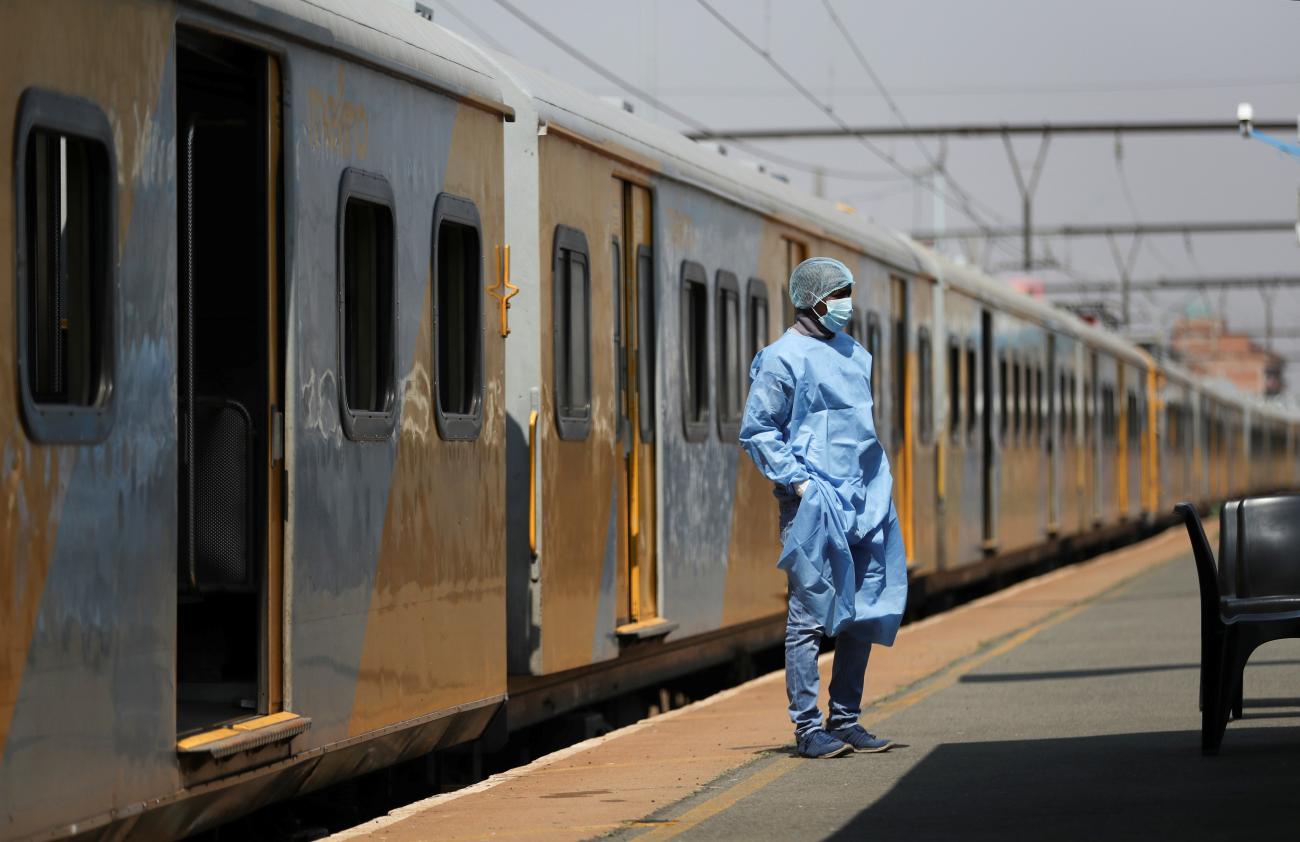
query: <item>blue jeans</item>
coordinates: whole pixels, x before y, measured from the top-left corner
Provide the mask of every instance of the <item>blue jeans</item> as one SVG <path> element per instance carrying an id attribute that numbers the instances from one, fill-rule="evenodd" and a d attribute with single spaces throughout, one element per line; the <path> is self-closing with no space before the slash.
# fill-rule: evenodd
<path id="1" fill-rule="evenodd" d="M 824 628 L 806 613 L 793 591 L 789 600 L 785 648 L 786 682 L 790 716 L 794 724 L 797 739 L 822 726 L 822 718 L 818 706 L 819 676 L 817 660 Z M 871 643 L 869 639 L 864 639 L 868 631 L 867 627 L 850 625 L 837 636 L 829 691 L 830 703 L 825 728 L 832 731 L 850 727 L 858 722 Z M 780 503 L 780 526 L 782 534 L 793 519 L 798 501 L 782 499 Z"/>

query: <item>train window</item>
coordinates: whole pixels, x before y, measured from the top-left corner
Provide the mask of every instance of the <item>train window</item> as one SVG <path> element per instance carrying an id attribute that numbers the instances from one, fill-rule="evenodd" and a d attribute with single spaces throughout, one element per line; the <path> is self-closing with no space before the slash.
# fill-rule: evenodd
<path id="1" fill-rule="evenodd" d="M 396 423 L 395 355 L 396 289 L 394 203 L 391 189 L 385 179 L 350 168 L 343 175 L 340 194 L 342 232 L 339 241 L 338 261 L 341 275 L 342 391 L 344 429 L 349 438 L 360 441 L 387 440 Z"/>
<path id="2" fill-rule="evenodd" d="M 740 331 L 741 323 L 739 286 L 735 274 L 720 269 L 716 276 L 717 379 L 718 389 L 718 424 L 720 438 L 725 441 L 734 440 L 738 434 L 744 393 L 743 385 L 744 363 L 741 358 Z"/>
<path id="3" fill-rule="evenodd" d="M 976 426 L 977 416 L 978 373 L 976 350 L 973 342 L 968 341 L 966 348 L 967 389 L 966 394 L 966 430 L 968 437 L 973 437 Z"/>
<path id="4" fill-rule="evenodd" d="M 1080 386 L 1076 373 L 1070 373 L 1068 380 L 1068 387 L 1070 404 L 1071 430 L 1072 435 L 1078 436 L 1081 430 L 1080 416 L 1087 414 L 1081 406 L 1082 400 L 1080 393 Z"/>
<path id="5" fill-rule="evenodd" d="M 1035 367 L 1035 398 L 1037 419 L 1036 424 L 1036 433 L 1040 441 L 1044 436 L 1044 431 L 1047 424 L 1046 414 L 1047 410 L 1047 403 L 1044 399 L 1044 374 L 1043 369 L 1040 365 Z M 1047 386 L 1050 390 L 1050 381 Z"/>
<path id="6" fill-rule="evenodd" d="M 687 261 L 682 263 L 681 328 L 683 343 L 683 410 L 685 438 L 689 441 L 703 441 L 707 436 L 709 421 L 709 377 L 708 354 L 707 277 L 704 270 L 699 264 Z"/>
<path id="7" fill-rule="evenodd" d="M 1068 379 L 1062 371 L 1058 385 L 1060 390 L 1056 408 L 1057 427 L 1061 437 L 1066 434 L 1069 421 L 1069 408 L 1070 396 L 1068 392 Z M 1050 373 L 1046 376 L 1051 377 Z"/>
<path id="8" fill-rule="evenodd" d="M 1005 441 L 1007 434 L 1009 422 L 1008 379 L 1009 374 L 1005 351 L 999 351 L 998 368 L 1000 399 L 1000 413 L 999 428 L 1000 440 Z"/>
<path id="9" fill-rule="evenodd" d="M 1077 376 L 1072 373 L 1069 376 L 1068 385 L 1070 408 L 1070 429 L 1072 435 L 1077 434 L 1079 427 L 1078 418 L 1079 414 L 1078 399 L 1078 383 Z"/>
<path id="10" fill-rule="evenodd" d="M 933 366 L 931 340 L 929 330 L 922 326 L 918 331 L 919 404 L 920 426 L 920 439 L 924 443 L 932 442 L 934 431 L 933 417 L 934 413 L 933 376 Z"/>
<path id="11" fill-rule="evenodd" d="M 770 342 L 769 301 L 765 282 L 755 278 L 749 278 L 747 291 L 749 339 L 748 360 L 752 360 L 762 348 L 766 347 Z"/>
<path id="12" fill-rule="evenodd" d="M 954 441 L 958 440 L 962 428 L 961 405 L 961 381 L 960 377 L 961 353 L 959 342 L 956 337 L 949 337 L 947 361 L 949 426 L 950 436 Z"/>
<path id="13" fill-rule="evenodd" d="M 653 260 L 652 252 L 649 246 L 642 244 L 637 247 L 636 276 L 638 302 L 637 313 L 637 349 L 636 353 L 638 422 L 641 442 L 650 442 L 654 440 L 655 430 L 655 367 L 656 325 Z"/>
<path id="14" fill-rule="evenodd" d="M 471 200 L 443 193 L 435 201 L 433 229 L 433 325 L 435 356 L 436 423 L 442 438 L 452 440 L 472 440 L 478 437 L 482 425 L 483 309 L 481 305 L 482 270 L 481 229 L 478 212 Z"/>
<path id="15" fill-rule="evenodd" d="M 1012 430 L 1013 436 L 1019 438 L 1021 431 L 1023 394 L 1022 390 L 1021 371 L 1020 361 L 1013 357 L 1012 362 L 1012 399 L 1013 403 L 1012 414 Z"/>
<path id="16" fill-rule="evenodd" d="M 590 296 L 590 265 L 587 239 L 582 231 L 560 224 L 555 230 L 553 253 L 553 352 L 557 426 L 560 438 L 566 440 L 581 440 L 587 437 L 591 423 Z"/>
<path id="17" fill-rule="evenodd" d="M 1127 397 L 1126 412 L 1128 444 L 1130 448 L 1135 447 L 1138 441 L 1140 433 L 1140 418 L 1137 399 L 1135 394 L 1132 390 L 1128 390 Z"/>
<path id="18" fill-rule="evenodd" d="M 881 329 L 878 315 L 872 311 L 868 311 L 866 319 L 866 348 L 872 359 L 870 381 L 870 388 L 874 400 L 878 395 L 878 373 L 881 336 Z"/>
<path id="19" fill-rule="evenodd" d="M 21 99 L 17 124 L 15 165 L 17 288 L 17 355 L 23 418 L 28 435 L 37 442 L 92 443 L 104 440 L 112 426 L 115 331 L 116 216 L 113 135 L 104 112 L 87 102 L 44 91 L 28 90 Z"/>
<path id="20" fill-rule="evenodd" d="M 1084 433 L 1086 437 L 1090 442 L 1094 432 L 1094 424 L 1095 396 L 1093 390 L 1093 385 L 1089 377 L 1085 377 L 1083 387 L 1083 403 Z"/>
<path id="21" fill-rule="evenodd" d="M 1115 415 L 1116 408 L 1114 391 L 1113 387 L 1107 385 L 1102 387 L 1102 436 L 1104 441 L 1109 441 L 1115 438 L 1117 427 Z"/>
<path id="22" fill-rule="evenodd" d="M 1062 395 L 1061 402 L 1066 408 L 1066 412 L 1069 416 L 1070 432 L 1071 437 L 1074 437 L 1075 430 L 1078 430 L 1079 418 L 1078 408 L 1075 404 L 1074 388 L 1075 384 L 1074 373 L 1067 377 L 1065 372 L 1061 372 L 1061 389 Z"/>

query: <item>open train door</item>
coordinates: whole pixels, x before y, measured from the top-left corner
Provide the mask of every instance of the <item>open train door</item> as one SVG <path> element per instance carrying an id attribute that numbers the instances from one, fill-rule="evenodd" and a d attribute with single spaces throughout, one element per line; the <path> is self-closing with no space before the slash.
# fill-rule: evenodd
<path id="1" fill-rule="evenodd" d="M 231 752 L 287 739 L 307 726 L 307 720 L 282 712 L 282 599 L 284 496 L 284 287 L 282 265 L 281 84 L 278 60 L 256 49 L 203 32 L 180 29 L 177 36 L 178 334 L 180 351 L 177 378 L 179 445 L 176 696 L 177 751 L 200 763 Z M 239 721 L 239 736 L 222 728 Z"/>
<path id="2" fill-rule="evenodd" d="M 915 393 L 911 379 L 911 370 L 908 357 L 910 328 L 908 288 L 906 279 L 890 276 L 890 309 L 892 381 L 890 385 L 892 411 L 889 456 L 894 483 L 896 505 L 910 565 L 914 551 L 912 476 L 912 450 L 914 439 L 912 399 Z"/>
<path id="3" fill-rule="evenodd" d="M 628 550 L 625 566 L 619 577 L 619 636 L 645 637 L 659 627 L 657 600 L 655 435 L 657 417 L 655 387 L 656 328 L 653 248 L 652 193 L 646 186 L 622 180 L 617 182 L 622 198 L 621 279 L 618 366 L 620 374 L 620 415 L 623 454 L 626 461 Z"/>

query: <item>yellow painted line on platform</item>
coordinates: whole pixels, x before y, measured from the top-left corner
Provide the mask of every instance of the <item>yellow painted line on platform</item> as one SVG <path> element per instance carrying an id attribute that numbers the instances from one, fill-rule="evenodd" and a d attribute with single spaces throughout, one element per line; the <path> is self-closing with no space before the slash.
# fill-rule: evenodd
<path id="1" fill-rule="evenodd" d="M 1005 639 L 1000 643 L 951 666 L 897 697 L 870 706 L 866 709 L 878 721 L 898 713 L 955 684 L 963 676 L 990 661 L 1019 647 L 1041 632 L 1076 616 L 1104 596 L 1127 584 L 1140 574 L 1135 574 L 1068 608 L 1061 610 Z M 786 757 L 764 767 L 754 775 L 689 810 L 670 825 L 662 826 L 647 834 L 639 835 L 637 840 L 669 840 L 733 806 L 741 800 L 758 792 L 804 763 L 815 761 L 794 757 Z"/>
<path id="2" fill-rule="evenodd" d="M 759 772 L 688 811 L 670 825 L 663 826 L 637 837 L 641 840 L 663 840 L 670 839 L 733 806 L 741 800 L 757 792 L 808 761 L 802 758 L 782 757 L 762 768 Z"/>

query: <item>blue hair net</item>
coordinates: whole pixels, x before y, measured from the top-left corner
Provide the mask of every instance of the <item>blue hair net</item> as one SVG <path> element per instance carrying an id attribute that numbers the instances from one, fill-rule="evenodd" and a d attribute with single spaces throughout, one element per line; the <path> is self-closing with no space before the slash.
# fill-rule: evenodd
<path id="1" fill-rule="evenodd" d="M 825 257 L 815 257 L 803 261 L 792 272 L 789 285 L 791 301 L 796 309 L 808 309 L 834 291 L 854 283 L 852 272 L 840 261 Z"/>

